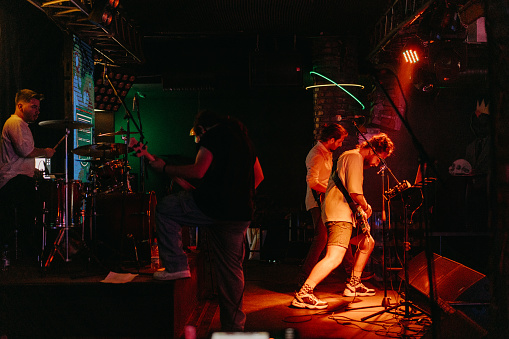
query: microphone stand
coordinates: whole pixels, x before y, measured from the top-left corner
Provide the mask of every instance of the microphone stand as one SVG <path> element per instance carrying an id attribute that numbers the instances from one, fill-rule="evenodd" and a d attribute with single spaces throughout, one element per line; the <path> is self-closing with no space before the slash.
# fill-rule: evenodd
<path id="1" fill-rule="evenodd" d="M 388 199 L 385 193 L 385 171 L 387 171 L 394 179 L 397 183 L 396 187 L 407 186 L 409 185 L 407 181 L 400 182 L 393 173 L 383 158 L 379 155 L 374 147 L 371 143 L 365 136 L 359 128 L 356 121 L 354 119 L 352 123 L 362 137 L 383 165 L 377 173 L 379 176 L 381 173 L 382 185 L 382 240 L 383 244 L 382 255 L 383 275 L 384 295 L 381 305 L 385 309 L 365 317 L 361 318 L 362 321 L 383 313 L 385 312 L 389 312 L 393 309 L 400 307 L 400 304 L 391 307 L 390 302 L 390 298 L 387 294 L 387 279 L 386 260 L 387 246 L 386 211 L 385 212 Z M 372 308 L 381 306 L 366 306 L 367 307 L 351 308 L 347 308 L 347 310 L 354 310 Z M 389 180 L 387 178 L 387 185 L 389 184 Z"/>
<path id="2" fill-rule="evenodd" d="M 384 292 L 384 296 L 382 300 L 382 306 L 386 308 L 390 307 L 390 297 L 387 296 L 387 273 L 386 266 L 387 244 L 388 236 L 387 232 L 386 223 L 386 199 L 385 194 L 382 193 L 382 253 L 382 258 L 383 278 Z M 385 190 L 385 171 L 386 167 L 382 165 L 381 171 L 380 169 L 382 184 L 382 192 L 386 191 Z M 387 184 L 389 183 L 387 179 Z"/>
<path id="3" fill-rule="evenodd" d="M 396 310 L 403 306 L 404 306 L 404 317 L 407 319 L 411 318 L 409 308 L 411 306 L 415 308 L 424 314 L 430 316 L 427 312 L 413 304 L 408 297 L 408 275 L 406 255 L 406 243 L 408 242 L 407 211 L 406 203 L 405 201 L 404 224 L 404 260 L 403 269 L 405 273 L 405 300 L 396 304 L 397 305 L 390 306 L 390 299 L 387 295 L 387 274 L 385 265 L 386 243 L 385 206 L 385 200 L 389 201 L 389 192 L 384 191 L 385 187 L 384 178 L 386 169 L 398 184 L 394 190 L 398 193 L 410 187 L 410 185 L 407 180 L 400 182 L 395 176 L 388 166 L 384 159 L 379 156 L 374 147 L 360 130 L 354 120 L 353 124 L 359 133 L 367 143 L 371 149 L 381 162 L 383 164 L 380 171 L 376 174 L 382 173 L 383 203 L 382 215 L 383 235 L 383 265 L 384 297 L 381 305 L 384 309 L 362 318 L 361 317 L 361 322 L 384 313 L 391 313 L 392 310 Z M 356 308 L 347 308 L 346 311 L 372 308 L 381 306 L 372 305 L 374 306 L 368 306 Z"/>
<path id="4" fill-rule="evenodd" d="M 128 167 L 127 162 L 129 150 L 128 146 L 130 138 L 130 122 L 132 121 L 137 130 L 140 134 L 141 141 L 144 137 L 142 130 L 138 125 L 134 119 L 132 114 L 126 105 L 124 100 L 119 95 L 117 90 L 111 81 L 108 75 L 104 74 L 105 79 L 107 80 L 114 93 L 117 98 L 121 103 L 125 110 L 125 114 L 124 118 L 126 121 L 126 134 L 124 158 L 122 199 L 121 210 L 121 228 L 120 226 L 121 238 L 120 250 L 122 254 L 124 251 L 125 243 L 124 234 L 126 234 L 125 229 L 125 205 L 126 193 L 128 193 Z M 136 258 L 138 258 L 136 246 L 134 249 Z M 140 265 L 139 261 L 137 264 Z"/>
<path id="5" fill-rule="evenodd" d="M 429 288 L 430 305 L 432 322 L 432 337 L 437 338 L 440 319 L 439 309 L 435 289 L 434 260 L 430 243 L 431 229 L 427 215 L 428 211 L 427 182 L 428 181 L 424 170 L 427 164 L 434 168 L 434 172 L 439 180 L 440 177 L 434 163 L 431 162 L 430 158 L 422 145 L 417 138 L 408 122 L 402 115 L 387 91 L 378 78 L 377 72 L 375 69 L 371 74 L 376 86 L 381 89 L 396 114 L 408 132 L 419 155 L 418 161 L 421 172 L 423 194 L 425 194 L 424 201 L 425 208 L 424 212 L 425 236 L 426 241 L 425 248 L 427 263 L 427 268 Z M 404 298 L 409 298 L 406 294 Z M 389 71 L 394 74 L 390 69 Z"/>
<path id="6" fill-rule="evenodd" d="M 139 159 L 140 176 L 139 179 L 139 191 L 143 193 L 145 192 L 145 177 L 146 173 L 145 164 L 145 156 L 140 156 Z M 139 98 L 137 93 L 136 92 L 133 98 L 133 110 L 136 110 L 138 119 L 140 126 L 141 131 L 142 129 L 142 122 L 140 113 Z M 145 143 L 143 134 L 142 136 L 141 134 L 139 142 L 143 144 Z"/>

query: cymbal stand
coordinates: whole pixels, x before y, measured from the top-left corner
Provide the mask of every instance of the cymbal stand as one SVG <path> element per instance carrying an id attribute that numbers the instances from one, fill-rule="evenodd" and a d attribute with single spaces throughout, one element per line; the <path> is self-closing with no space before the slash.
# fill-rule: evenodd
<path id="1" fill-rule="evenodd" d="M 71 261 L 69 254 L 69 222 L 68 218 L 69 214 L 69 186 L 68 163 L 68 137 L 70 130 L 68 126 L 66 126 L 65 143 L 65 180 L 64 187 L 65 197 L 63 221 L 63 224 L 55 241 L 54 240 L 53 248 L 48 257 L 43 267 L 47 269 L 53 260 L 56 253 L 60 255 L 65 262 Z M 62 240 L 65 236 L 65 255 L 61 252 L 59 248 Z"/>
<path id="2" fill-rule="evenodd" d="M 96 237 L 95 239 L 96 231 L 97 218 L 96 205 L 96 196 L 98 191 L 97 180 L 96 165 L 92 163 L 90 167 L 89 180 L 92 184 L 90 188 L 88 196 L 86 196 L 86 207 L 88 210 L 89 231 L 88 238 L 91 242 L 92 246 L 92 249 L 95 253 L 96 247 Z"/>
<path id="3" fill-rule="evenodd" d="M 141 156 L 139 160 L 140 166 L 139 184 L 139 188 L 138 190 L 143 193 L 145 192 L 145 177 L 146 173 L 145 164 L 145 156 Z M 140 108 L 138 95 L 139 94 L 135 93 L 133 99 L 133 110 L 137 109 L 136 110 L 137 115 L 140 126 L 139 127 L 141 131 L 143 129 L 142 124 L 142 122 L 140 112 Z M 144 136 L 140 134 L 140 138 L 139 142 L 145 144 Z M 128 143 L 130 138 L 127 138 Z"/>

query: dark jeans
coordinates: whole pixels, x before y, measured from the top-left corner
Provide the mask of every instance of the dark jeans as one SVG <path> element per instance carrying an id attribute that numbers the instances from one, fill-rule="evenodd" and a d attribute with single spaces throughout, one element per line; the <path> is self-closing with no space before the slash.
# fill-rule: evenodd
<path id="1" fill-rule="evenodd" d="M 216 220 L 205 215 L 196 205 L 190 192 L 185 191 L 167 196 L 158 202 L 156 209 L 156 220 L 160 258 L 164 267 L 170 272 L 180 272 L 189 270 L 187 257 L 182 248 L 182 225 L 205 228 L 207 239 L 215 264 L 215 269 L 218 288 L 221 326 L 223 331 L 243 331 L 246 317 L 242 309 L 244 285 L 243 261 L 244 257 L 244 239 L 246 231 L 250 223 L 249 221 L 226 221 Z"/>

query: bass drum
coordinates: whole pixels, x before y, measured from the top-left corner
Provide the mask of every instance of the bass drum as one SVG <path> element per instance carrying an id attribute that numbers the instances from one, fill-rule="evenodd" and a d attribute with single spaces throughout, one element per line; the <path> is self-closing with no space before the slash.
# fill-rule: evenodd
<path id="1" fill-rule="evenodd" d="M 114 192 L 110 193 L 101 193 L 96 195 L 96 219 L 95 236 L 95 241 L 102 252 L 100 255 L 105 256 L 115 255 L 127 260 L 150 260 L 150 243 L 154 236 L 156 197 L 154 192 L 146 193 L 129 193 Z"/>

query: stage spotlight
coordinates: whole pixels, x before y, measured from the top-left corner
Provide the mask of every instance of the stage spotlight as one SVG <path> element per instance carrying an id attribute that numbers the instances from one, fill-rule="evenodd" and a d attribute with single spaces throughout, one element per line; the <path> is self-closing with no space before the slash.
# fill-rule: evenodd
<path id="1" fill-rule="evenodd" d="M 98 24 L 105 26 L 109 26 L 111 23 L 119 5 L 119 0 L 96 0 L 93 4 L 92 12 L 90 14 L 88 19 L 92 22 Z"/>
<path id="2" fill-rule="evenodd" d="M 425 57 L 425 53 L 424 44 L 418 36 L 413 35 L 403 38 L 403 42 L 402 55 L 405 63 L 414 64 L 418 63 L 422 59 Z"/>
<path id="3" fill-rule="evenodd" d="M 420 60 L 419 59 L 418 51 L 414 49 L 407 49 L 403 52 L 403 56 L 405 60 L 405 62 L 410 63 L 416 63 Z"/>

